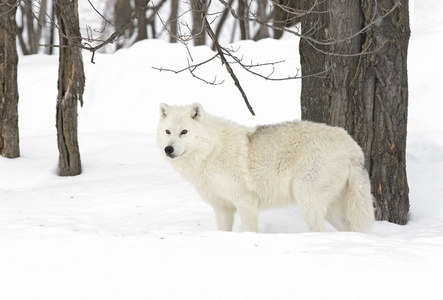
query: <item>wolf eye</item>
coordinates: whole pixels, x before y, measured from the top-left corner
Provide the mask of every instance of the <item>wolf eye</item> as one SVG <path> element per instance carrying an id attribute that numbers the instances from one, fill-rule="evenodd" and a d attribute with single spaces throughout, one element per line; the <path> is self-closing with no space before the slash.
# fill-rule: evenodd
<path id="1" fill-rule="evenodd" d="M 188 131 L 186 130 L 182 130 L 181 135 L 183 135 L 187 134 Z"/>
<path id="2" fill-rule="evenodd" d="M 166 134 L 170 135 L 168 134 L 172 133 L 168 130 L 166 130 Z"/>

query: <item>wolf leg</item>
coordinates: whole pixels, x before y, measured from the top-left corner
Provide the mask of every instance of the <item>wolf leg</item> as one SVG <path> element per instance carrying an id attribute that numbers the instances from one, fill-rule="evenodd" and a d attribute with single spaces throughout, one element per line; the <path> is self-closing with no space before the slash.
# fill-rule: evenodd
<path id="1" fill-rule="evenodd" d="M 215 215 L 217 230 L 224 231 L 232 231 L 233 224 L 234 220 L 234 215 L 236 211 L 235 207 L 218 206 L 214 205 L 213 208 Z"/>
<path id="2" fill-rule="evenodd" d="M 310 231 L 313 232 L 325 232 L 325 220 L 331 196 L 327 193 L 320 193 L 309 190 L 309 187 L 298 185 L 300 186 L 294 187 L 294 193 L 295 201 L 297 205 L 300 210 L 302 216 L 306 222 Z"/>
<path id="3" fill-rule="evenodd" d="M 324 221 L 325 223 L 325 218 L 324 214 L 321 214 L 317 212 L 310 211 L 304 207 L 299 207 L 302 215 L 308 226 L 309 231 L 312 232 L 324 232 L 325 230 L 325 226 Z"/>
<path id="4" fill-rule="evenodd" d="M 329 208 L 328 212 L 326 216 L 326 220 L 336 229 L 339 231 L 349 231 L 349 223 L 346 218 L 345 209 L 342 204 L 343 203 L 340 203 L 345 201 L 342 199 L 338 199 L 334 202 L 333 202 Z"/>
<path id="5" fill-rule="evenodd" d="M 346 216 L 346 194 L 344 188 L 342 192 L 330 205 L 326 217 L 326 219 L 333 227 L 339 231 L 350 231 L 350 226 Z"/>
<path id="6" fill-rule="evenodd" d="M 258 232 L 258 209 L 256 206 L 252 205 L 239 205 L 241 206 L 237 206 L 237 208 L 242 225 L 242 231 Z"/>

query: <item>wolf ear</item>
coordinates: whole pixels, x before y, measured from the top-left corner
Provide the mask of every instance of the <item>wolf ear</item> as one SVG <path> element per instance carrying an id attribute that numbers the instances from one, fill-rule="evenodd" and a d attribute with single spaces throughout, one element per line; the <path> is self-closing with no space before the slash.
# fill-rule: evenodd
<path id="1" fill-rule="evenodd" d="M 194 103 L 192 104 L 191 113 L 191 118 L 193 119 L 197 119 L 201 117 L 203 113 L 203 109 L 201 105 L 198 103 Z"/>
<path id="2" fill-rule="evenodd" d="M 170 106 L 164 103 L 161 103 L 160 106 L 160 113 L 161 117 L 165 118 L 169 112 L 170 108 Z"/>

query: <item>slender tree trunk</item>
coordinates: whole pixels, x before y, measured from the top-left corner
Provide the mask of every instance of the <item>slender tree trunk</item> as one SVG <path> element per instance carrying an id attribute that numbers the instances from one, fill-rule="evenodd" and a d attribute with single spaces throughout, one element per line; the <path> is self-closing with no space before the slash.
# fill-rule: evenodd
<path id="1" fill-rule="evenodd" d="M 250 39 L 249 38 L 249 30 L 248 21 L 246 20 L 239 20 L 241 39 L 244 40 Z M 246 13 L 246 9 L 247 5 L 246 0 L 238 0 L 238 14 L 240 17 L 244 17 L 247 12 Z"/>
<path id="2" fill-rule="evenodd" d="M 78 4 L 77 0 L 58 0 L 54 1 L 59 29 L 60 49 L 58 92 L 56 122 L 59 153 L 59 174 L 62 176 L 73 176 L 81 173 L 81 165 L 77 133 L 77 103 L 79 100 L 82 105 L 82 97 L 84 89 L 84 74 L 81 50 L 78 46 L 81 44 L 81 37 L 79 27 L 78 8 Z"/>
<path id="3" fill-rule="evenodd" d="M 370 175 L 372 188 L 376 206 L 376 218 L 400 224 L 406 224 L 409 204 L 405 157 L 408 96 L 407 71 L 407 51 L 410 32 L 407 0 L 400 0 L 401 4 L 385 17 L 378 21 L 363 34 L 347 39 L 367 25 L 386 14 L 397 2 L 390 0 L 378 0 L 376 8 L 371 0 L 349 1 L 328 0 L 315 7 L 316 13 L 310 14 L 302 19 L 302 29 L 309 37 L 321 42 L 334 41 L 342 41 L 328 45 L 323 45 L 305 39 L 300 42 L 301 63 L 303 76 L 308 76 L 302 79 L 302 118 L 346 128 L 363 149 L 366 159 L 366 167 Z M 304 10 L 311 8 L 316 1 L 310 0 L 304 3 Z M 363 55 L 351 56 L 362 51 Z M 319 76 L 308 77 L 322 72 Z"/>
<path id="4" fill-rule="evenodd" d="M 258 8 L 256 13 L 259 20 L 267 23 L 268 19 L 267 13 L 266 8 L 267 10 L 267 0 L 257 0 L 257 2 Z M 266 38 L 269 38 L 270 34 L 269 36 L 268 26 L 267 26 L 260 24 L 259 29 L 253 38 L 255 41 Z"/>
<path id="5" fill-rule="evenodd" d="M 19 144 L 18 113 L 18 99 L 17 72 L 18 56 L 16 46 L 16 23 L 15 16 L 17 7 L 15 0 L 2 0 L 0 3 L 0 154 L 5 157 L 12 158 L 20 157 Z"/>
<path id="6" fill-rule="evenodd" d="M 51 15 L 50 20 L 51 20 L 49 28 L 50 32 L 49 35 L 49 39 L 48 44 L 50 45 L 54 45 L 55 33 L 55 10 L 54 3 L 52 3 L 51 8 Z M 52 55 L 54 51 L 52 50 L 55 48 L 51 47 L 47 47 L 47 54 Z"/>
<path id="7" fill-rule="evenodd" d="M 47 12 L 47 0 L 41 0 L 37 1 L 33 0 L 26 0 L 21 2 L 20 7 L 21 23 L 21 27 L 18 27 L 17 34 L 22 52 L 25 55 L 36 54 L 39 50 L 39 42 L 41 38 L 43 30 Z"/>
<path id="8" fill-rule="evenodd" d="M 137 20 L 137 28 L 138 32 L 136 40 L 136 42 L 139 41 L 144 40 L 148 38 L 147 27 L 146 8 L 139 15 L 138 19 Z M 144 0 L 135 0 L 135 11 L 139 11 L 139 9 L 141 9 L 144 4 Z"/>
<path id="9" fill-rule="evenodd" d="M 281 38 L 283 34 L 283 27 L 289 27 L 299 23 L 301 19 L 298 17 L 297 13 L 300 9 L 301 4 L 301 0 L 273 0 L 278 5 L 274 5 L 274 9 L 272 15 L 274 20 L 273 24 L 274 28 L 274 38 L 277 39 Z"/>
<path id="10" fill-rule="evenodd" d="M 170 36 L 170 42 L 172 43 L 176 43 L 177 41 L 178 27 L 178 17 L 179 1 L 177 0 L 172 0 L 171 3 L 171 13 L 169 19 L 171 35 Z"/>
<path id="11" fill-rule="evenodd" d="M 35 46 L 36 47 L 35 52 L 37 54 L 40 47 L 39 45 L 42 34 L 43 29 L 45 26 L 45 22 L 47 14 L 47 0 L 40 0 L 40 6 L 38 18 L 37 20 L 38 22 L 36 30 L 36 37 L 37 35 L 36 42 L 37 42 Z"/>
<path id="12" fill-rule="evenodd" d="M 131 18 L 132 9 L 130 3 L 130 1 L 126 0 L 116 0 L 116 2 L 114 8 L 115 27 L 118 29 L 128 23 L 128 22 Z M 132 35 L 134 31 L 134 27 L 132 23 L 128 26 L 124 36 L 126 38 L 132 36 Z M 116 47 L 117 49 L 121 49 L 124 45 L 124 41 L 117 40 Z"/>
<path id="13" fill-rule="evenodd" d="M 194 45 L 196 46 L 201 45 L 205 45 L 206 43 L 206 37 L 204 25 L 204 17 L 206 16 L 207 10 L 206 0 L 191 0 L 191 5 L 193 20 L 193 27 Z M 197 9 L 197 7 L 203 7 L 203 9 Z M 200 2 L 200 4 L 198 3 L 196 2 Z"/>

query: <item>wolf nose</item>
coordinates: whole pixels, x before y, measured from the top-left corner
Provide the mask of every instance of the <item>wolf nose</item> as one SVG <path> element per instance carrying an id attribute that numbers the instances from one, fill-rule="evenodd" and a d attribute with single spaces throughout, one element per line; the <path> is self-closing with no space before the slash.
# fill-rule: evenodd
<path id="1" fill-rule="evenodd" d="M 172 154 L 174 152 L 174 148 L 171 146 L 166 146 L 164 150 L 165 152 L 168 156 Z"/>

